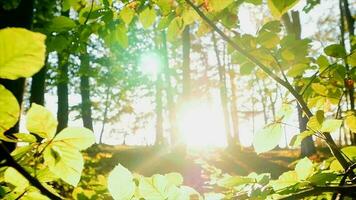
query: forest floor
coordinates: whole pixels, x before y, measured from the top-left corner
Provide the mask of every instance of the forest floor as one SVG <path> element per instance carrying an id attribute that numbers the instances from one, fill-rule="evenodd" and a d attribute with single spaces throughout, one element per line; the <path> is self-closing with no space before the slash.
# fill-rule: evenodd
<path id="1" fill-rule="evenodd" d="M 202 160 L 208 164 L 222 170 L 224 173 L 228 173 L 232 175 L 247 175 L 252 172 L 261 173 L 271 173 L 273 178 L 278 178 L 279 175 L 288 170 L 293 169 L 293 162 L 299 158 L 299 149 L 279 149 L 258 155 L 251 148 L 228 150 L 220 148 L 194 149 L 190 149 L 185 157 L 177 154 L 171 153 L 166 150 L 158 149 L 154 147 L 141 147 L 100 145 L 96 145 L 87 151 L 88 160 L 96 159 L 99 162 L 92 162 L 91 167 L 95 168 L 99 174 L 108 174 L 118 163 L 132 171 L 146 176 L 150 176 L 157 173 L 162 174 L 173 172 L 178 172 L 182 174 L 184 178 L 184 184 L 192 187 L 200 191 L 204 191 L 204 185 L 207 180 L 206 174 L 204 174 L 201 164 L 198 164 L 198 160 Z M 329 155 L 322 149 L 312 159 L 318 160 Z"/>

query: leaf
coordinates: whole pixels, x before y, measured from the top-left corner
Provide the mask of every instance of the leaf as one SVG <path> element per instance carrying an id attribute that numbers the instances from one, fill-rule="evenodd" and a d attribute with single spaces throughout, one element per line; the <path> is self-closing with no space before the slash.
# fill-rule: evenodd
<path id="1" fill-rule="evenodd" d="M 330 119 L 326 120 L 322 123 L 322 126 L 320 130 L 322 132 L 328 132 L 330 133 L 335 131 L 340 128 L 341 124 L 342 124 L 342 120 Z"/>
<path id="2" fill-rule="evenodd" d="M 347 62 L 351 67 L 355 67 L 356 65 L 356 51 L 353 51 L 347 58 Z"/>
<path id="3" fill-rule="evenodd" d="M 168 181 L 168 183 L 176 186 L 180 186 L 183 182 L 183 176 L 181 174 L 175 172 L 171 173 L 165 174 L 165 176 Z"/>
<path id="4" fill-rule="evenodd" d="M 68 17 L 64 16 L 56 16 L 58 17 L 54 17 L 50 23 L 50 25 L 48 27 L 49 31 L 52 32 L 62 32 L 67 31 L 75 27 L 76 25 L 74 21 Z"/>
<path id="5" fill-rule="evenodd" d="M 264 47 L 270 49 L 274 48 L 279 44 L 280 40 L 280 39 L 276 33 L 266 31 L 262 31 L 258 34 L 257 41 L 257 42 L 263 46 Z"/>
<path id="6" fill-rule="evenodd" d="M 133 180 L 133 177 L 130 171 L 121 165 L 119 164 L 111 171 L 108 177 L 108 189 L 110 193 L 115 200 L 130 200 L 133 196 L 135 192 L 136 186 Z"/>
<path id="7" fill-rule="evenodd" d="M 349 147 L 345 147 L 340 150 L 349 158 L 354 161 L 356 161 L 356 146 L 347 146 Z"/>
<path id="8" fill-rule="evenodd" d="M 0 83 L 0 134 L 4 133 L 6 131 L 15 125 L 18 120 L 18 118 L 20 114 L 20 108 L 18 103 L 14 95 L 2 85 Z M 0 53 L 1 55 L 1 50 Z"/>
<path id="9" fill-rule="evenodd" d="M 232 0 L 209 0 L 209 5 L 213 12 L 218 12 L 224 9 L 228 6 L 234 1 Z"/>
<path id="10" fill-rule="evenodd" d="M 44 162 L 49 168 L 51 172 L 60 178 L 64 181 L 73 186 L 77 186 L 80 179 L 83 168 L 84 163 L 83 158 L 80 152 L 76 148 L 68 146 L 64 143 L 58 143 L 54 144 L 51 144 L 45 149 L 43 154 L 44 158 Z"/>
<path id="11" fill-rule="evenodd" d="M 153 25 L 154 21 L 155 23 L 156 15 L 155 10 L 152 8 L 146 7 L 148 8 L 146 8 L 140 13 L 139 18 L 140 21 L 143 27 L 144 28 L 146 29 Z"/>
<path id="12" fill-rule="evenodd" d="M 303 131 L 303 132 L 298 134 L 298 135 L 293 136 L 293 137 L 290 142 L 290 146 L 291 146 L 295 148 L 300 146 L 302 141 L 306 138 L 313 135 L 315 133 L 312 131 L 306 130 L 308 131 Z"/>
<path id="13" fill-rule="evenodd" d="M 315 132 L 320 130 L 322 126 L 322 124 L 324 120 L 324 112 L 320 110 L 318 110 L 314 116 L 310 117 L 309 122 L 308 120 L 307 126 L 308 128 Z"/>
<path id="14" fill-rule="evenodd" d="M 45 59 L 45 53 L 46 49 L 45 44 L 45 35 L 38 33 L 32 32 L 22 28 L 6 28 L 0 30 L 0 78 L 15 80 L 15 79 L 23 77 L 29 77 L 36 73 L 43 67 Z"/>
<path id="15" fill-rule="evenodd" d="M 55 145 L 59 143 L 63 143 L 70 147 L 76 148 L 78 150 L 82 150 L 86 149 L 95 143 L 95 137 L 93 133 L 90 129 L 85 128 L 73 127 L 68 127 L 64 129 L 53 139 L 53 145 Z"/>
<path id="16" fill-rule="evenodd" d="M 256 182 L 255 181 L 255 179 L 247 177 L 237 176 L 232 176 L 228 175 L 218 180 L 217 185 L 223 187 L 228 188 L 232 188 L 236 186 L 252 183 Z"/>
<path id="17" fill-rule="evenodd" d="M 126 25 L 129 25 L 131 22 L 135 14 L 135 11 L 131 8 L 129 6 L 125 6 L 121 11 L 119 15 Z"/>
<path id="18" fill-rule="evenodd" d="M 127 28 L 122 24 L 121 24 L 117 26 L 116 31 L 116 39 L 120 46 L 124 48 L 127 48 L 129 45 L 129 39 L 127 33 Z"/>
<path id="19" fill-rule="evenodd" d="M 43 138 L 50 139 L 52 139 L 55 135 L 58 123 L 56 119 L 50 111 L 49 111 L 44 107 L 40 105 L 33 103 L 32 103 L 31 107 L 27 113 L 26 126 L 28 131 L 37 135 Z"/>
<path id="20" fill-rule="evenodd" d="M 290 9 L 300 1 L 298 0 L 268 0 L 267 3 L 272 15 L 275 17 L 279 18 Z"/>
<path id="21" fill-rule="evenodd" d="M 182 17 L 175 17 L 170 23 L 168 27 L 167 34 L 167 39 L 168 41 L 172 41 L 176 40 L 178 35 L 180 35 L 183 30 L 184 26 L 183 20 Z"/>
<path id="22" fill-rule="evenodd" d="M 274 148 L 278 145 L 282 136 L 282 127 L 280 123 L 274 123 L 267 126 L 258 132 L 255 136 L 253 141 L 253 145 L 255 150 L 257 154 L 261 153 L 266 152 L 273 149 Z"/>
<path id="23" fill-rule="evenodd" d="M 356 117 L 355 113 L 351 112 L 347 114 L 345 118 L 345 123 L 348 128 L 354 133 L 356 133 Z"/>
<path id="24" fill-rule="evenodd" d="M 270 181 L 270 185 L 272 186 L 275 191 L 283 189 L 290 186 L 296 185 L 299 181 L 297 174 L 295 171 L 287 171 L 289 172 L 284 172 L 283 174 L 279 176 L 278 180 L 272 181 Z"/>
<path id="25" fill-rule="evenodd" d="M 324 48 L 324 53 L 329 56 L 339 58 L 344 58 L 346 56 L 346 52 L 343 46 L 339 44 L 333 44 L 331 45 L 330 45 Z"/>
<path id="26" fill-rule="evenodd" d="M 327 90 L 326 86 L 323 85 L 319 83 L 313 83 L 311 86 L 314 91 L 318 94 L 324 96 L 328 95 L 327 94 Z"/>
<path id="27" fill-rule="evenodd" d="M 29 183 L 27 179 L 15 169 L 11 167 L 8 167 L 4 173 L 4 181 L 13 185 L 16 187 L 24 189 L 29 186 Z"/>
<path id="28" fill-rule="evenodd" d="M 37 141 L 36 137 L 34 135 L 26 133 L 15 133 L 17 134 L 12 134 L 21 142 L 27 142 L 32 143 Z"/>
<path id="29" fill-rule="evenodd" d="M 308 178 L 308 182 L 309 181 L 315 185 L 325 185 L 335 180 L 338 176 L 339 175 L 335 173 L 323 172 L 321 173 L 315 174 Z"/>
<path id="30" fill-rule="evenodd" d="M 141 177 L 139 184 L 139 190 L 142 197 L 146 199 L 165 200 L 168 196 L 169 187 L 168 186 L 168 182 L 167 178 L 161 175 L 156 174 L 151 177 L 152 178 Z"/>
<path id="31" fill-rule="evenodd" d="M 313 172 L 313 163 L 306 157 L 298 161 L 298 163 L 296 165 L 295 170 L 297 174 L 299 180 L 306 180 Z"/>

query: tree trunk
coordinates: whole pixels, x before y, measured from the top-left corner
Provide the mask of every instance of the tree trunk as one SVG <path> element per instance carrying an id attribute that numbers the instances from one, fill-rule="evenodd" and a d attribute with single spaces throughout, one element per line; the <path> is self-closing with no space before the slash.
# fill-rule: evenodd
<path id="1" fill-rule="evenodd" d="M 45 82 L 46 78 L 47 66 L 45 65 L 40 71 L 35 74 L 32 78 L 30 93 L 30 104 L 35 103 L 44 106 L 45 100 Z M 47 65 L 47 60 L 46 63 Z"/>
<path id="2" fill-rule="evenodd" d="M 231 68 L 229 71 L 230 82 L 231 90 L 231 114 L 232 124 L 234 139 L 235 144 L 239 145 L 240 147 L 239 130 L 239 122 L 237 104 L 237 87 L 235 81 L 236 81 L 235 76 L 236 78 L 236 74 L 234 70 L 234 69 Z"/>
<path id="3" fill-rule="evenodd" d="M 99 144 L 102 144 L 104 132 L 106 121 L 107 123 L 107 115 L 109 107 L 110 90 L 112 88 L 109 86 L 107 86 L 106 93 L 105 103 L 105 107 L 103 117 L 101 132 L 100 133 Z"/>
<path id="4" fill-rule="evenodd" d="M 0 5 L 0 29 L 8 27 L 20 27 L 28 29 L 31 29 L 33 17 L 34 4 L 34 0 L 21 0 L 17 8 L 12 10 L 3 10 L 2 5 Z M 0 79 L 0 83 L 7 89 L 12 92 L 12 93 L 16 98 L 20 106 L 22 105 L 23 97 L 25 82 L 25 78 L 20 78 L 15 80 Z M 6 135 L 10 135 L 14 133 L 19 133 L 19 127 L 20 115 L 19 120 L 14 126 L 4 133 Z M 12 152 L 16 145 L 15 143 L 3 142 L 10 153 Z M 0 160 L 4 160 L 2 154 L 0 156 Z"/>
<path id="5" fill-rule="evenodd" d="M 155 144 L 156 146 L 160 146 L 164 145 L 163 126 L 163 114 L 162 95 L 162 78 L 161 74 L 157 74 L 156 87 L 156 97 L 155 101 L 156 105 L 156 140 Z"/>
<path id="6" fill-rule="evenodd" d="M 59 132 L 68 126 L 69 105 L 68 98 L 68 64 L 69 66 L 68 60 L 69 56 L 66 53 L 62 52 L 63 53 L 58 56 L 58 68 L 59 66 L 58 73 L 59 73 L 57 83 L 57 96 L 58 100 L 57 121 L 58 119 L 57 133 Z"/>
<path id="7" fill-rule="evenodd" d="M 92 113 L 91 107 L 90 92 L 90 82 L 89 78 L 90 68 L 90 63 L 89 56 L 86 52 L 81 56 L 80 75 L 80 83 L 81 101 L 82 99 L 81 108 L 81 113 L 84 127 L 89 128 L 87 129 L 93 130 Z"/>
<path id="8" fill-rule="evenodd" d="M 163 71 L 165 80 L 164 84 L 165 84 L 167 103 L 168 110 L 170 129 L 170 134 L 171 144 L 175 143 L 173 142 L 179 140 L 178 137 L 178 129 L 176 119 L 176 113 L 174 101 L 174 95 L 171 83 L 171 79 L 169 63 L 168 49 L 167 47 L 166 32 L 162 30 L 162 44 L 161 51 L 163 58 Z"/>
<path id="9" fill-rule="evenodd" d="M 292 11 L 292 21 L 288 14 L 283 15 L 282 19 L 286 27 L 288 35 L 289 34 L 294 34 L 296 38 L 300 39 L 301 37 L 301 27 L 299 13 L 298 11 Z M 306 138 L 301 142 L 301 157 L 308 156 L 312 155 L 316 153 L 314 142 L 312 138 L 312 136 L 310 136 Z M 297 107 L 298 111 L 298 115 L 300 133 L 306 130 L 308 119 L 304 114 L 301 107 L 298 105 Z M 297 87 L 296 90 L 300 92 L 301 87 Z M 301 77 L 296 77 L 297 80 Z"/>
<path id="10" fill-rule="evenodd" d="M 226 138 L 228 146 L 229 147 L 235 146 L 234 145 L 233 140 L 231 133 L 231 128 L 229 115 L 228 106 L 228 101 L 226 83 L 226 71 L 225 66 L 222 65 L 219 55 L 219 53 L 215 36 L 213 32 L 212 38 L 217 61 L 218 65 L 219 81 L 220 97 L 224 118 L 224 123 Z"/>
<path id="11" fill-rule="evenodd" d="M 189 100 L 191 95 L 191 85 L 190 66 L 190 50 L 191 46 L 190 41 L 190 30 L 189 26 L 186 26 L 183 32 L 182 40 L 183 44 L 182 43 L 183 47 L 183 99 L 185 100 Z"/>

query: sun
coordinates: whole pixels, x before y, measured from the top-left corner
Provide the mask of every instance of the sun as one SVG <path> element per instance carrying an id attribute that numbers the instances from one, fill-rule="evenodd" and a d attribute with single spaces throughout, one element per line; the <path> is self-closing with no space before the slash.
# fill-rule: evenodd
<path id="1" fill-rule="evenodd" d="M 178 125 L 180 133 L 183 135 L 184 142 L 189 146 L 194 147 L 200 147 L 209 146 L 222 147 L 226 146 L 226 141 L 224 125 L 223 116 L 221 110 L 217 104 L 215 104 L 204 102 L 199 102 L 195 102 L 187 103 L 179 109 L 178 116 Z"/>

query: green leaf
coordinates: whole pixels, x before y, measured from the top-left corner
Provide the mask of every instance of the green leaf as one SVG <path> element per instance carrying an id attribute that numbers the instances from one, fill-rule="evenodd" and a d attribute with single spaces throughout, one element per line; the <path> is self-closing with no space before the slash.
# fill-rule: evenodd
<path id="1" fill-rule="evenodd" d="M 50 139 L 52 139 L 55 135 L 58 123 L 56 119 L 50 111 L 49 111 L 44 107 L 40 105 L 33 103 L 27 114 L 26 126 L 28 131 L 37 135 L 43 138 Z"/>
<path id="2" fill-rule="evenodd" d="M 270 21 L 263 25 L 263 26 L 260 31 L 260 32 L 262 31 L 266 31 L 275 33 L 279 33 L 281 30 L 281 22 L 277 20 L 273 20 L 275 21 Z"/>
<path id="3" fill-rule="evenodd" d="M 316 174 L 315 174 L 308 178 L 308 182 L 309 181 L 315 185 L 325 185 L 332 182 L 333 181 L 338 177 L 338 174 L 334 173 L 324 172 Z"/>
<path id="4" fill-rule="evenodd" d="M 345 121 L 346 126 L 354 133 L 356 133 L 356 117 L 355 113 L 351 112 L 348 112 L 346 116 L 344 121 Z"/>
<path id="5" fill-rule="evenodd" d="M 118 25 L 115 32 L 116 32 L 116 39 L 120 46 L 124 48 L 127 48 L 129 45 L 129 39 L 127 33 L 127 29 L 123 24 L 119 24 L 121 25 Z"/>
<path id="6" fill-rule="evenodd" d="M 57 143 L 55 144 L 51 144 L 45 149 L 43 154 L 44 158 L 44 162 L 49 168 L 51 172 L 60 178 L 64 181 L 73 186 L 77 186 L 80 179 L 83 168 L 84 163 L 83 158 L 80 152 L 75 148 L 68 145 L 64 143 Z"/>
<path id="7" fill-rule="evenodd" d="M 351 67 L 355 67 L 356 65 L 356 51 L 353 51 L 347 58 L 347 62 Z"/>
<path id="8" fill-rule="evenodd" d="M 278 18 L 279 18 L 290 9 L 300 1 L 298 0 L 268 0 L 267 3 L 272 15 Z"/>
<path id="9" fill-rule="evenodd" d="M 79 150 L 83 150 L 89 147 L 95 143 L 95 137 L 93 133 L 90 129 L 85 128 L 73 127 L 69 127 L 64 129 L 54 138 L 52 143 L 55 145 L 59 143 L 61 143 L 65 144 L 69 147 L 71 147 L 75 148 Z"/>
<path id="10" fill-rule="evenodd" d="M 280 39 L 276 33 L 266 31 L 262 31 L 258 34 L 257 41 L 257 42 L 263 46 L 264 47 L 270 49 L 274 48 L 279 44 L 280 40 Z"/>
<path id="11" fill-rule="evenodd" d="M 167 40 L 170 41 L 174 41 L 176 40 L 178 35 L 180 35 L 183 30 L 184 26 L 184 25 L 182 17 L 175 17 L 170 23 L 168 27 L 167 34 Z"/>
<path id="12" fill-rule="evenodd" d="M 121 165 L 119 163 L 110 173 L 108 179 L 108 189 L 110 193 L 115 200 L 130 200 L 133 196 L 135 192 L 136 186 L 133 180 L 133 177 L 130 171 Z"/>
<path id="13" fill-rule="evenodd" d="M 255 150 L 257 154 L 261 153 L 266 152 L 273 149 L 274 148 L 278 145 L 282 136 L 282 127 L 280 123 L 274 123 L 267 126 L 258 132 L 255 136 L 253 141 L 253 145 Z"/>
<path id="14" fill-rule="evenodd" d="M 58 16 L 53 18 L 48 28 L 50 32 L 60 32 L 67 31 L 75 27 L 76 25 L 74 21 L 68 17 L 64 16 Z"/>
<path id="15" fill-rule="evenodd" d="M 129 25 L 131 22 L 135 14 L 135 11 L 131 8 L 129 6 L 125 6 L 121 11 L 119 15 L 126 25 Z"/>
<path id="16" fill-rule="evenodd" d="M 140 179 L 139 186 L 139 191 L 143 198 L 148 199 L 163 200 L 167 199 L 169 192 L 169 186 L 168 181 L 166 177 L 158 174 L 154 175 L 150 178 L 143 177 Z"/>
<path id="17" fill-rule="evenodd" d="M 8 167 L 4 173 L 4 181 L 13 185 L 16 187 L 24 189 L 29 186 L 29 184 L 28 180 L 15 169 L 11 167 Z"/>
<path id="18" fill-rule="evenodd" d="M 255 179 L 247 177 L 237 176 L 232 176 L 228 175 L 218 180 L 217 185 L 223 187 L 228 188 L 232 188 L 236 186 L 252 183 L 256 182 L 255 181 Z"/>
<path id="19" fill-rule="evenodd" d="M 152 26 L 155 21 L 156 17 L 156 14 L 154 9 L 152 8 L 146 7 L 148 8 L 146 8 L 140 13 L 139 18 L 140 21 L 143 27 L 144 28 L 146 29 Z"/>
<path id="20" fill-rule="evenodd" d="M 321 129 L 324 119 L 324 112 L 320 110 L 318 110 L 315 115 L 310 118 L 307 124 L 307 127 L 313 131 L 319 131 Z"/>
<path id="21" fill-rule="evenodd" d="M 32 143 L 37 141 L 36 137 L 34 135 L 26 133 L 17 133 L 13 135 L 21 142 L 27 142 Z"/>
<path id="22" fill-rule="evenodd" d="M 183 9 L 182 17 L 183 19 L 184 25 L 188 25 L 193 23 L 195 20 L 199 18 L 199 16 L 195 11 L 193 8 L 189 7 L 185 7 L 184 11 Z"/>
<path id="23" fill-rule="evenodd" d="M 356 146 L 347 146 L 349 147 L 345 147 L 340 150 L 349 158 L 354 161 L 356 161 Z"/>
<path id="24" fill-rule="evenodd" d="M 256 5 L 261 5 L 262 4 L 262 0 L 246 0 L 243 2 L 250 3 Z"/>
<path id="25" fill-rule="evenodd" d="M 322 132 L 328 132 L 330 133 L 335 131 L 340 128 L 341 124 L 342 124 L 342 120 L 330 119 L 326 120 L 322 123 L 322 126 L 320 130 Z"/>
<path id="26" fill-rule="evenodd" d="M 311 86 L 314 91 L 315 92 L 320 95 L 325 96 L 327 95 L 327 90 L 326 86 L 323 85 L 319 83 L 313 83 Z"/>
<path id="27" fill-rule="evenodd" d="M 340 58 L 344 58 L 346 56 L 346 52 L 343 46 L 339 44 L 334 44 L 330 45 L 325 48 L 324 49 L 325 54 L 332 57 Z"/>
<path id="28" fill-rule="evenodd" d="M 0 134 L 4 133 L 7 130 L 14 126 L 18 120 L 18 118 L 20 114 L 20 108 L 16 99 L 14 95 L 2 85 L 0 83 Z M 1 55 L 1 50 L 0 53 Z"/>
<path id="29" fill-rule="evenodd" d="M 232 0 L 209 0 L 209 3 L 211 8 L 213 12 L 218 12 L 224 9 L 228 6 L 234 1 Z"/>
<path id="30" fill-rule="evenodd" d="M 293 137 L 290 142 L 290 146 L 291 146 L 295 148 L 300 146 L 302 141 L 306 138 L 313 135 L 315 133 L 312 131 L 306 130 L 308 131 L 303 131 L 303 132 L 298 134 L 298 135 L 293 136 Z"/>
<path id="31" fill-rule="evenodd" d="M 329 62 L 325 56 L 321 55 L 321 57 L 320 55 L 316 61 L 317 64 L 319 65 L 320 69 L 319 71 L 322 71 L 330 65 Z"/>
<path id="32" fill-rule="evenodd" d="M 29 77 L 36 73 L 43 67 L 45 59 L 45 49 L 46 51 L 45 42 L 45 35 L 38 33 L 32 32 L 22 28 L 6 28 L 0 30 L 0 78 L 9 79 L 14 80 L 21 77 Z"/>
<path id="33" fill-rule="evenodd" d="M 275 191 L 283 189 L 290 186 L 296 185 L 300 180 L 299 180 L 296 172 L 294 171 L 287 171 L 289 172 L 284 172 L 283 174 L 279 176 L 278 180 L 272 181 L 270 181 L 270 185 L 272 186 Z"/>
<path id="34" fill-rule="evenodd" d="M 299 180 L 306 180 L 313 172 L 313 163 L 306 157 L 298 161 L 297 166 L 296 164 L 295 170 L 297 174 Z"/>
<path id="35" fill-rule="evenodd" d="M 181 174 L 174 172 L 166 174 L 165 173 L 165 177 L 167 178 L 169 184 L 175 185 L 176 186 L 180 186 L 183 182 L 183 176 Z"/>

